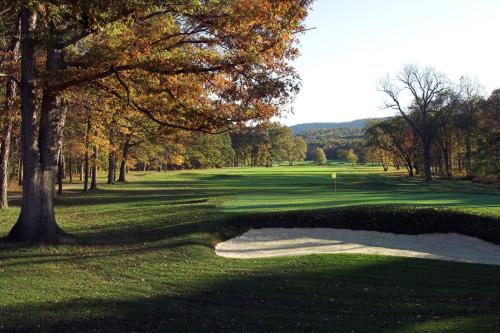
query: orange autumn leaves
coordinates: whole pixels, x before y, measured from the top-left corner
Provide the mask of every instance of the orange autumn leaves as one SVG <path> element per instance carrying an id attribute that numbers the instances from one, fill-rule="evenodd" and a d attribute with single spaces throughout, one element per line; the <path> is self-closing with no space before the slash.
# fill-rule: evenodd
<path id="1" fill-rule="evenodd" d="M 96 31 L 68 50 L 66 57 L 67 68 L 47 83 L 57 89 L 66 89 L 71 86 L 92 83 L 106 90 L 111 98 L 121 98 L 138 112 L 145 113 L 157 122 L 167 126 L 175 123 L 186 129 L 208 131 L 224 130 L 251 120 L 265 120 L 280 114 L 298 90 L 297 76 L 290 62 L 298 53 L 296 46 L 299 33 L 304 29 L 303 22 L 308 10 L 309 1 L 242 0 L 233 2 L 209 1 L 202 5 L 197 1 L 184 1 L 174 6 L 167 1 L 164 6 L 137 7 L 132 15 L 100 25 Z"/>

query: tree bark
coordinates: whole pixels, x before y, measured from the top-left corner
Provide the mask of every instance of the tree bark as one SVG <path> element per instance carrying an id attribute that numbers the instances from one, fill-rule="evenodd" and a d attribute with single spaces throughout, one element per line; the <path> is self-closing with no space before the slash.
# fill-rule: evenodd
<path id="1" fill-rule="evenodd" d="M 417 162 L 416 162 L 413 164 L 414 168 L 414 174 L 419 175 L 420 175 L 420 164 Z"/>
<path id="2" fill-rule="evenodd" d="M 38 143 L 35 136 L 36 92 L 35 93 L 36 70 L 35 41 L 32 36 L 36 27 L 37 14 L 29 8 L 23 8 L 21 14 L 21 128 L 23 152 L 23 192 L 20 216 L 6 239 L 11 241 L 32 242 L 36 241 L 49 242 L 56 242 L 64 233 L 56 223 L 54 209 L 54 196 L 55 172 L 57 165 L 57 154 L 60 143 L 64 119 L 61 96 L 47 89 L 43 91 L 42 103 L 40 115 Z M 47 50 L 47 61 L 46 68 L 49 73 L 60 69 L 62 65 L 62 52 L 50 46 Z"/>
<path id="3" fill-rule="evenodd" d="M 413 177 L 414 176 L 414 172 L 413 163 L 411 162 L 407 162 L 407 166 L 408 172 L 409 177 Z"/>
<path id="4" fill-rule="evenodd" d="M 98 148 L 96 147 L 93 148 L 92 168 L 92 174 L 90 190 L 93 191 L 93 190 L 97 190 L 97 174 L 98 168 L 97 164 L 98 154 Z"/>
<path id="5" fill-rule="evenodd" d="M 88 150 L 86 150 L 84 158 L 83 169 L 83 177 L 84 185 L 83 192 L 86 193 L 89 191 L 89 154 Z"/>
<path id="6" fill-rule="evenodd" d="M 110 147 L 108 155 L 108 169 L 107 184 L 113 184 L 115 183 L 116 163 L 116 154 L 114 150 L 115 138 L 114 140 L 115 133 L 114 126 L 114 122 L 110 125 L 109 136 Z"/>
<path id="7" fill-rule="evenodd" d="M 118 182 L 126 182 L 126 162 L 123 160 L 122 159 L 120 166 Z"/>
<path id="8" fill-rule="evenodd" d="M 115 162 L 115 156 L 114 152 L 109 152 L 108 161 L 108 171 L 107 184 L 114 184 L 115 180 L 115 169 L 116 171 Z"/>
<path id="9" fill-rule="evenodd" d="M 127 161 L 130 147 L 130 142 L 128 138 L 125 142 L 122 156 L 122 160 L 120 166 L 120 170 L 118 182 L 126 182 L 127 165 L 126 162 Z"/>
<path id="10" fill-rule="evenodd" d="M 18 185 L 21 186 L 22 186 L 23 182 L 23 164 L 22 151 L 19 152 L 18 165 Z"/>

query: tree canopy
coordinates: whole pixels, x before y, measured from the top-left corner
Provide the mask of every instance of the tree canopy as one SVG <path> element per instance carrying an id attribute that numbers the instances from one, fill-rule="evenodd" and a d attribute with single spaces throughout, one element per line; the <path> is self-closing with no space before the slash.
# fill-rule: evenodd
<path id="1" fill-rule="evenodd" d="M 126 1 L 1 1 L 0 33 L 0 82 L 20 82 L 21 88 L 18 95 L 4 98 L 6 102 L 20 99 L 20 128 L 22 147 L 19 151 L 23 168 L 23 197 L 20 218 L 7 238 L 20 241 L 58 241 L 65 233 L 57 226 L 53 206 L 53 189 L 58 168 L 64 160 L 63 152 L 71 144 L 85 155 L 78 165 L 84 165 L 85 180 L 92 174 L 91 188 L 95 187 L 94 177 L 99 166 L 100 152 L 105 151 L 111 167 L 120 158 L 120 180 L 124 180 L 133 151 L 139 146 L 151 148 L 151 154 L 133 154 L 137 158 L 145 160 L 162 154 L 151 147 L 150 142 L 165 142 L 179 136 L 175 131 L 219 133 L 240 128 L 250 122 L 266 121 L 283 113 L 299 88 L 298 77 L 290 62 L 298 56 L 297 44 L 310 4 L 309 0 L 285 1 L 260 0 L 226 1 L 169 0 L 151 1 L 134 0 Z M 193 164 L 212 164 L 191 150 L 188 160 Z M 84 135 L 83 145 L 65 138 L 79 133 Z M 69 133 L 64 132 L 67 121 L 80 123 L 68 125 Z M 18 39 L 20 48 L 10 46 Z M 108 174 L 108 182 L 114 181 L 114 175 Z"/>

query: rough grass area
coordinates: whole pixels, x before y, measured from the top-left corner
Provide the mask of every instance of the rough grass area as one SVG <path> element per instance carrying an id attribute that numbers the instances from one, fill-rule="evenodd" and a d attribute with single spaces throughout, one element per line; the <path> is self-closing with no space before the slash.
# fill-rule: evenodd
<path id="1" fill-rule="evenodd" d="M 500 192 L 497 187 L 463 182 L 440 182 L 429 184 L 395 174 L 381 174 L 376 167 L 351 167 L 336 165 L 326 167 L 307 166 L 249 169 L 231 169 L 131 175 L 128 185 L 101 186 L 100 191 L 87 195 L 80 194 L 80 185 L 68 186 L 64 195 L 58 199 L 57 219 L 64 229 L 80 238 L 77 245 L 47 246 L 0 250 L 0 331 L 79 332 L 253 331 L 422 332 L 495 332 L 500 325 L 500 267 L 392 257 L 357 255 L 322 255 L 238 261 L 216 257 L 212 246 L 222 237 L 217 233 L 229 230 L 228 221 L 235 223 L 235 229 L 254 223 L 264 226 L 282 221 L 281 216 L 295 216 L 286 223 L 315 223 L 324 215 L 342 217 L 354 228 L 384 225 L 384 218 L 362 219 L 370 205 L 371 216 L 394 212 L 394 218 L 387 220 L 387 228 L 400 227 L 406 223 L 397 216 L 404 210 L 418 214 L 426 212 L 435 218 L 423 225 L 440 225 L 440 219 L 450 212 L 465 217 L 457 224 L 492 223 L 500 216 Z M 17 198 L 10 209 L 0 212 L 0 234 L 5 235 L 14 223 L 19 210 Z M 338 171 L 338 193 L 334 193 L 329 173 Z M 255 212 L 261 212 L 270 219 L 255 216 Z"/>

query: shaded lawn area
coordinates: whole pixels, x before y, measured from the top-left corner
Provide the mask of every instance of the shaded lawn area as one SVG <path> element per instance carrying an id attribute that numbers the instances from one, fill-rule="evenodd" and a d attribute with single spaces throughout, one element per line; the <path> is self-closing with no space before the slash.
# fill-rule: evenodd
<path id="1" fill-rule="evenodd" d="M 75 184 L 58 201 L 57 216 L 64 229 L 80 237 L 81 244 L 0 250 L 0 331 L 59 331 L 86 332 L 91 330 L 106 332 L 142 331 L 313 331 L 372 332 L 494 332 L 500 325 L 500 267 L 392 257 L 357 255 L 321 255 L 240 261 L 216 257 L 212 250 L 217 237 L 210 232 L 226 217 L 250 212 L 374 204 L 429 205 L 444 206 L 478 215 L 500 216 L 499 192 L 497 187 L 460 182 L 441 182 L 430 185 L 393 174 L 380 175 L 377 168 L 336 166 L 339 178 L 347 181 L 334 197 L 329 177 L 332 167 L 310 167 L 208 170 L 157 174 L 135 174 L 127 185 L 102 186 L 98 192 L 83 196 Z M 0 212 L 0 234 L 6 234 L 17 216 L 18 207 Z"/>

